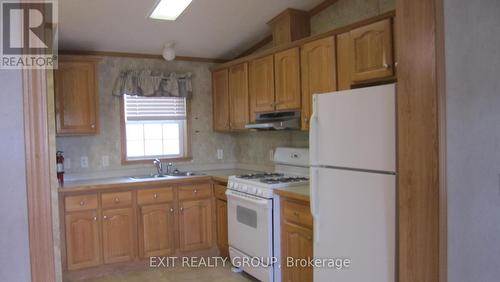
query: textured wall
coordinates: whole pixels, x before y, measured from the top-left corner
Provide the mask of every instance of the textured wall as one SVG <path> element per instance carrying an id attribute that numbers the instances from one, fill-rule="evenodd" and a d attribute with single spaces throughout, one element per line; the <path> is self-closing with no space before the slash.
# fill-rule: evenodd
<path id="1" fill-rule="evenodd" d="M 500 276 L 500 175 L 500 82 L 499 78 L 500 68 L 500 38 L 500 1 L 493 0 L 470 1 L 466 0 L 445 0 L 445 30 L 447 86 L 447 166 L 448 198 L 448 238 L 449 282 L 472 281 L 498 281 Z"/>
<path id="2" fill-rule="evenodd" d="M 22 78 L 21 71 L 11 70 L 0 70 L 0 83 L 1 87 L 0 94 L 0 133 L 0 145 L 0 154 L 2 158 L 0 165 L 0 179 L 2 179 L 0 202 L 0 244 L 0 281 L 15 281 L 24 282 L 31 281 L 29 250 L 29 244 L 26 188 L 23 110 Z"/>
<path id="3" fill-rule="evenodd" d="M 102 131 L 97 136 L 71 137 L 57 137 L 57 150 L 64 150 L 66 160 L 70 159 L 70 168 L 65 169 L 69 177 L 99 177 L 119 175 L 123 174 L 144 173 L 152 171 L 153 165 L 121 165 L 119 99 L 110 95 L 116 77 L 121 70 L 132 69 L 151 69 L 183 73 L 188 71 L 193 73 L 193 97 L 191 101 L 191 137 L 193 161 L 178 164 L 181 168 L 194 170 L 233 167 L 238 163 L 252 165 L 270 165 L 269 156 L 269 150 L 279 146 L 288 145 L 307 146 L 307 134 L 298 132 L 265 132 L 243 133 L 217 133 L 212 130 L 212 105 L 211 74 L 209 68 L 212 64 L 207 63 L 176 61 L 168 62 L 162 60 L 106 57 L 99 64 L 100 126 Z M 89 168 L 80 168 L 80 156 L 89 156 Z M 110 156 L 110 167 L 103 168 L 101 164 L 103 155 Z M 216 160 L 216 148 L 224 149 L 224 160 Z"/>
<path id="4" fill-rule="evenodd" d="M 212 132 L 211 75 L 209 69 L 211 64 L 205 63 L 178 61 L 167 62 L 163 60 L 106 57 L 99 63 L 99 79 L 100 113 L 99 117 L 101 129 L 99 134 L 95 136 L 75 137 L 57 137 L 57 148 L 64 151 L 66 159 L 70 159 L 72 163 L 67 173 L 89 173 L 106 170 L 111 171 L 129 168 L 152 168 L 152 165 L 121 165 L 120 130 L 120 109 L 119 98 L 111 96 L 111 92 L 116 78 L 121 70 L 134 69 L 150 69 L 182 73 L 189 72 L 193 73 L 193 97 L 191 101 L 191 131 L 192 151 L 193 159 L 190 165 L 202 165 L 226 162 L 235 162 L 235 151 L 236 147 L 233 137 L 228 134 L 220 134 Z M 80 168 L 80 156 L 89 156 L 89 168 Z M 216 160 L 216 148 L 224 148 L 224 161 Z M 101 166 L 102 155 L 108 155 L 110 159 L 110 166 L 105 168 Z"/>
<path id="5" fill-rule="evenodd" d="M 314 35 L 357 22 L 395 9 L 395 0 L 339 0 L 334 4 L 311 18 L 311 34 Z"/>

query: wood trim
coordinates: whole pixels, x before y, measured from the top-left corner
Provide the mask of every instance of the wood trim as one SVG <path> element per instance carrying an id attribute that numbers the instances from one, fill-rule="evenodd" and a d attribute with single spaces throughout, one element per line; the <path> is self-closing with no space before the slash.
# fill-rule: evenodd
<path id="1" fill-rule="evenodd" d="M 270 48 L 247 56 L 238 58 L 234 60 L 224 63 L 218 65 L 211 68 L 211 72 L 218 70 L 226 68 L 243 63 L 250 61 L 257 58 L 273 54 L 277 52 L 283 51 L 291 48 L 298 47 L 306 43 L 317 40 L 327 37 L 331 36 L 335 36 L 342 33 L 347 32 L 353 29 L 363 26 L 385 19 L 390 18 L 394 18 L 396 14 L 395 11 L 390 11 L 383 14 L 364 20 L 339 28 L 332 30 L 316 35 L 297 40 L 288 44 L 284 44 L 279 46 Z"/>
<path id="2" fill-rule="evenodd" d="M 446 196 L 443 184 L 443 141 L 439 138 L 443 136 L 442 105 L 444 98 L 443 74 L 444 68 L 442 38 L 443 32 L 440 24 L 442 13 L 437 11 L 436 7 L 441 6 L 441 0 L 398 0 L 396 4 L 396 13 L 403 16 L 398 17 L 396 35 L 398 50 L 398 182 L 398 281 L 403 282 L 418 281 L 437 282 L 446 270 L 441 263 L 446 254 L 442 254 L 443 248 L 442 226 L 446 220 L 443 213 L 442 201 Z"/>
<path id="3" fill-rule="evenodd" d="M 311 17 L 319 13 L 337 2 L 339 1 L 337 0 L 325 0 L 313 8 L 308 12 L 310 17 Z"/>
<path id="4" fill-rule="evenodd" d="M 131 58 L 150 59 L 157 59 L 164 60 L 163 56 L 158 54 L 136 53 L 125 52 L 103 51 L 96 51 L 74 50 L 59 50 L 59 55 L 75 55 L 82 56 L 113 57 Z M 224 63 L 228 61 L 227 59 L 207 58 L 198 57 L 182 56 L 176 56 L 175 61 L 191 61 L 196 62 L 219 63 Z"/>
<path id="5" fill-rule="evenodd" d="M 122 95 L 119 102 L 120 104 L 120 137 L 121 159 L 121 165 L 140 164 L 150 164 L 154 158 L 148 159 L 131 160 L 127 160 L 126 153 L 126 143 L 125 128 L 124 105 L 124 100 Z M 192 160 L 191 135 L 192 135 L 191 128 L 191 104 L 189 99 L 186 99 L 187 115 L 186 122 L 185 139 L 186 137 L 185 146 L 185 157 L 169 158 L 160 158 L 161 161 L 169 162 L 180 161 L 188 161 Z"/>
<path id="6" fill-rule="evenodd" d="M 52 165 L 50 161 L 48 117 L 46 74 L 45 70 L 23 70 L 23 87 L 24 121 L 26 160 L 26 177 L 29 235 L 31 270 L 31 281 L 55 281 L 54 241 L 52 227 L 52 210 L 50 169 Z"/>
<path id="7" fill-rule="evenodd" d="M 436 14 L 436 69 L 438 88 L 438 103 L 439 119 L 438 123 L 439 133 L 439 193 L 439 242 L 439 282 L 448 282 L 448 229 L 447 220 L 448 216 L 447 211 L 448 207 L 447 202 L 447 156 L 446 107 L 446 72 L 445 49 L 444 5 L 443 0 L 437 0 L 435 8 Z"/>
<path id="8" fill-rule="evenodd" d="M 235 57 L 234 59 L 236 59 L 247 56 L 253 53 L 263 47 L 267 44 L 273 41 L 273 36 L 271 35 L 269 35 L 267 36 L 252 46 Z"/>

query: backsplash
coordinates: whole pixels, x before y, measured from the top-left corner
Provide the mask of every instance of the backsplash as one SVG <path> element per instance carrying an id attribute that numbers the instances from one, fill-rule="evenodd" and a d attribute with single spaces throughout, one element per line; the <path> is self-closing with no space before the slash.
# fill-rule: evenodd
<path id="1" fill-rule="evenodd" d="M 190 120 L 191 124 L 190 130 L 192 153 L 192 160 L 187 162 L 175 162 L 180 169 L 201 170 L 219 169 L 241 167 L 256 169 L 260 167 L 264 168 L 273 165 L 268 152 L 278 146 L 299 146 L 303 147 L 308 145 L 307 133 L 295 131 L 273 132 L 219 133 L 212 131 L 212 105 L 211 74 L 209 68 L 214 65 L 210 63 L 179 61 L 169 62 L 157 59 L 147 59 L 104 57 L 99 64 L 99 82 L 100 134 L 93 136 L 57 137 L 57 149 L 64 151 L 67 179 L 115 176 L 149 173 L 154 171 L 153 164 L 127 165 L 121 165 L 120 122 L 120 102 L 119 98 L 112 96 L 111 92 L 116 78 L 121 71 L 132 69 L 148 69 L 181 73 L 191 72 L 193 76 L 193 96 L 190 100 L 191 108 Z M 81 167 L 80 160 L 84 156 L 88 157 L 88 168 Z M 223 160 L 217 160 L 217 149 L 222 149 L 224 153 Z M 109 166 L 103 167 L 103 156 L 109 156 Z"/>

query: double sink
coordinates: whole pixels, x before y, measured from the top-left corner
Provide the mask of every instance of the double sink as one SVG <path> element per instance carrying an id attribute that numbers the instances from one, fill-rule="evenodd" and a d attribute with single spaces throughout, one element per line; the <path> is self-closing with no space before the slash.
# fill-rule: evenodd
<path id="1" fill-rule="evenodd" d="M 129 177 L 129 179 L 136 180 L 155 179 L 173 178 L 178 177 L 200 176 L 205 175 L 204 173 L 188 171 L 184 172 L 178 171 L 176 171 L 170 174 L 153 174 L 149 175 L 133 176 Z"/>

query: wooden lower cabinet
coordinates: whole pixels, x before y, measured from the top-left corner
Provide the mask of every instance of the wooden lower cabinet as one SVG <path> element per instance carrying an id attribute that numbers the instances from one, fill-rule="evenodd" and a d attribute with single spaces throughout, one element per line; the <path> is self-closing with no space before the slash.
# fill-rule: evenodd
<path id="1" fill-rule="evenodd" d="M 135 234 L 134 213 L 132 208 L 124 208 L 122 209 L 112 209 L 103 211 L 102 231 L 103 235 L 103 254 L 104 264 L 131 261 L 135 256 Z"/>
<path id="2" fill-rule="evenodd" d="M 89 211 L 77 212 L 66 214 L 65 219 L 66 246 L 67 256 L 66 255 L 68 269 L 73 270 L 100 265 L 101 261 L 100 245 L 99 226 L 96 210 Z"/>
<path id="3" fill-rule="evenodd" d="M 228 232 L 227 209 L 227 201 L 222 200 L 217 198 L 216 203 L 216 210 L 217 232 L 217 245 L 219 249 L 221 256 L 226 257 L 230 256 L 229 255 Z"/>
<path id="4" fill-rule="evenodd" d="M 139 216 L 139 247 L 140 257 L 145 258 L 155 256 L 160 256 L 172 254 L 175 250 L 174 243 L 174 209 L 172 204 L 161 204 L 157 205 L 151 205 L 140 207 Z"/>
<path id="5" fill-rule="evenodd" d="M 179 204 L 180 209 L 179 218 L 180 251 L 192 251 L 211 247 L 212 243 L 212 199 L 202 199 L 204 200 L 182 201 Z"/>
<path id="6" fill-rule="evenodd" d="M 313 281 L 313 267 L 301 267 L 292 264 L 289 268 L 287 264 L 290 259 L 294 261 L 298 259 L 304 260 L 309 260 L 313 258 L 313 239 L 312 218 L 309 212 L 309 203 L 302 201 L 292 200 L 282 197 L 281 204 L 281 233 L 282 281 L 287 282 L 304 282 Z"/>

